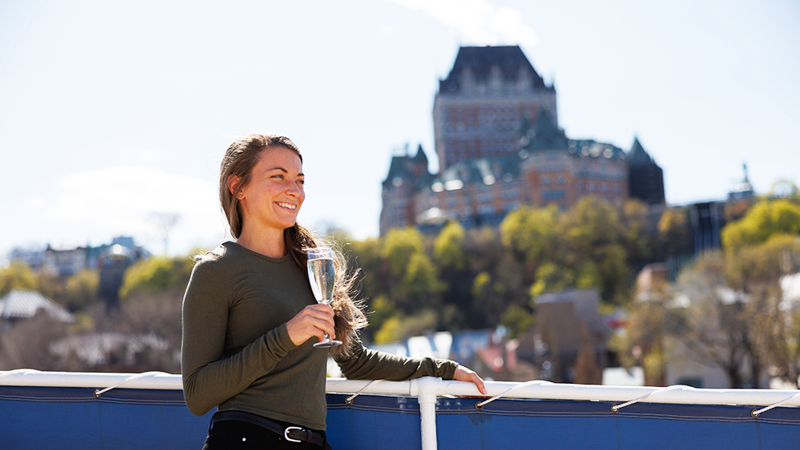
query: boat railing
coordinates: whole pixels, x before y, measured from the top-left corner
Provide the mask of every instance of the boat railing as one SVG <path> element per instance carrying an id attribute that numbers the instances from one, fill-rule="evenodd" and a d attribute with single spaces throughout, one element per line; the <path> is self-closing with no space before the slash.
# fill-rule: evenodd
<path id="1" fill-rule="evenodd" d="M 437 450 L 437 409 L 444 399 L 457 399 L 462 412 L 471 410 L 473 415 L 482 411 L 496 401 L 500 403 L 509 399 L 522 399 L 597 402 L 606 403 L 605 414 L 609 416 L 619 415 L 634 404 L 693 405 L 747 405 L 750 417 L 745 419 L 756 421 L 777 408 L 784 409 L 800 406 L 800 390 L 740 389 L 700 389 L 687 386 L 654 387 L 634 386 L 610 386 L 566 384 L 536 380 L 523 383 L 486 381 L 487 397 L 480 394 L 473 384 L 427 377 L 403 382 L 356 380 L 329 378 L 326 387 L 328 394 L 342 394 L 346 405 L 358 406 L 361 396 L 414 397 L 419 406 L 420 445 L 423 450 Z M 43 372 L 27 369 L 9 371 L 0 371 L 0 394 L 7 387 L 89 388 L 95 399 L 100 399 L 116 390 L 149 390 L 182 391 L 181 375 L 153 372 L 136 374 L 118 373 Z M 0 397 L 0 403 L 18 398 L 11 396 Z M 592 403 L 595 412 L 599 403 Z M 800 425 L 793 429 L 800 431 Z"/>

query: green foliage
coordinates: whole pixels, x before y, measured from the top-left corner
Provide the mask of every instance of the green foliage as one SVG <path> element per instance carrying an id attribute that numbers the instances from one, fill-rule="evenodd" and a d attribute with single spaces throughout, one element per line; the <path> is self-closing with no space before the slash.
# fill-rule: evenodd
<path id="1" fill-rule="evenodd" d="M 435 265 L 425 254 L 420 252 L 412 254 L 408 263 L 407 269 L 403 278 L 403 289 L 408 295 L 422 297 L 426 297 L 430 294 L 435 294 L 443 292 L 446 288 L 446 285 L 438 279 L 438 271 Z"/>
<path id="2" fill-rule="evenodd" d="M 371 298 L 374 295 L 385 295 L 385 289 L 382 284 L 383 272 L 379 255 L 380 241 L 376 238 L 369 238 L 362 241 L 351 241 L 350 248 L 348 266 L 351 271 L 361 268 L 360 276 L 361 297 Z"/>
<path id="3" fill-rule="evenodd" d="M 396 276 L 403 274 L 407 268 L 413 255 L 424 252 L 424 247 L 422 235 L 419 231 L 413 228 L 403 228 L 401 229 L 393 229 L 388 232 L 383 240 L 380 251 L 380 256 L 387 261 L 392 274 Z"/>
<path id="4" fill-rule="evenodd" d="M 451 221 L 440 232 L 434 243 L 434 257 L 438 264 L 443 268 L 451 268 L 457 270 L 461 270 L 466 266 L 465 255 L 463 248 L 466 233 L 463 227 L 457 221 Z"/>
<path id="5" fill-rule="evenodd" d="M 472 290 L 472 296 L 477 299 L 479 299 L 487 295 L 488 291 L 486 290 L 489 288 L 491 281 L 491 275 L 487 272 L 479 272 L 473 281 Z"/>
<path id="6" fill-rule="evenodd" d="M 162 292 L 173 289 L 184 290 L 188 282 L 194 262 L 190 257 L 178 257 L 157 256 L 137 262 L 126 271 L 120 293 L 120 299 L 128 299 L 136 293 L 151 293 Z"/>
<path id="7" fill-rule="evenodd" d="M 436 311 L 427 307 L 412 315 L 398 315 L 387 320 L 375 336 L 375 343 L 384 343 L 398 341 L 413 336 L 436 330 L 438 323 L 438 315 Z"/>
<path id="8" fill-rule="evenodd" d="M 369 302 L 369 322 L 371 330 L 380 330 L 387 321 L 398 314 L 395 308 L 385 295 L 379 295 Z"/>
<path id="9" fill-rule="evenodd" d="M 689 219 L 687 210 L 684 208 L 668 208 L 662 213 L 657 226 L 657 243 L 660 253 L 663 258 L 691 254 L 693 250 L 693 243 L 691 230 L 689 226 Z"/>
<path id="10" fill-rule="evenodd" d="M 616 243 L 621 240 L 619 234 L 622 230 L 618 213 L 611 204 L 592 197 L 582 197 L 572 209 L 566 212 L 564 223 L 567 235 L 572 248 L 577 254 L 590 256 L 594 254 L 597 248 Z"/>
<path id="11" fill-rule="evenodd" d="M 511 304 L 502 315 L 501 324 L 505 326 L 509 333 L 509 337 L 513 339 L 524 333 L 534 325 L 535 317 L 531 311 L 519 305 Z"/>
<path id="12" fill-rule="evenodd" d="M 400 339 L 400 334 L 401 320 L 399 316 L 393 316 L 386 320 L 375 334 L 374 339 L 375 343 L 382 344 L 396 341 Z"/>
<path id="13" fill-rule="evenodd" d="M 545 208 L 538 208 L 524 207 L 508 214 L 500 226 L 500 231 L 503 245 L 513 251 L 523 255 L 528 262 L 535 261 L 547 256 L 552 250 L 555 237 L 558 231 L 557 223 L 560 216 L 558 208 L 554 203 Z"/>
<path id="14" fill-rule="evenodd" d="M 34 273 L 28 265 L 22 262 L 17 261 L 13 261 L 6 267 L 0 268 L 0 297 L 4 296 L 14 289 L 27 289 L 34 290 L 38 288 L 38 284 L 37 279 Z"/>
<path id="15" fill-rule="evenodd" d="M 573 284 L 574 279 L 574 275 L 572 271 L 568 269 L 562 268 L 557 264 L 552 262 L 545 262 L 539 266 L 536 275 L 536 282 L 530 287 L 530 296 L 534 298 L 546 292 L 558 292 Z"/>
<path id="16" fill-rule="evenodd" d="M 655 236 L 655 232 L 648 223 L 648 218 L 649 210 L 647 205 L 640 201 L 635 199 L 631 199 L 624 202 L 621 209 L 621 230 L 622 243 L 625 249 L 627 259 L 633 264 L 637 266 L 642 265 L 651 260 L 654 252 Z"/>
<path id="17" fill-rule="evenodd" d="M 97 298 L 99 282 L 99 273 L 95 270 L 84 270 L 67 279 L 65 285 L 65 296 L 66 306 L 73 311 L 77 311 L 94 302 Z"/>
<path id="18" fill-rule="evenodd" d="M 743 247 L 755 245 L 765 242 L 772 236 L 776 234 L 788 234 L 796 236 L 800 233 L 800 206 L 785 199 L 761 201 L 752 207 L 742 219 L 731 223 L 724 227 L 722 231 L 722 242 L 725 249 L 735 251 Z"/>

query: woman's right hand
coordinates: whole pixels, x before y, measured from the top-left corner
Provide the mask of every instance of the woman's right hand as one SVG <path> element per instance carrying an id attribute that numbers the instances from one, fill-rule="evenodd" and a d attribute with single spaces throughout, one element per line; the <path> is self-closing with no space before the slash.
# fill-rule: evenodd
<path id="1" fill-rule="evenodd" d="M 290 338 L 294 344 L 299 346 L 312 337 L 317 337 L 321 342 L 326 331 L 334 340 L 335 336 L 335 326 L 333 309 L 329 305 L 323 304 L 314 304 L 306 307 L 299 313 L 287 322 L 287 330 Z"/>

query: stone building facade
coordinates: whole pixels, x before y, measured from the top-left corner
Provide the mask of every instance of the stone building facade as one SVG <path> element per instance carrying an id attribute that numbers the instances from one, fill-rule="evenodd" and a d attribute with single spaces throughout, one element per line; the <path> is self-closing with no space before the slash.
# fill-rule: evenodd
<path id="1" fill-rule="evenodd" d="M 387 178 L 383 183 L 380 233 L 384 234 L 391 228 L 408 226 L 435 227 L 453 218 L 467 227 L 498 226 L 507 213 L 525 205 L 543 207 L 553 203 L 566 210 L 583 197 L 591 195 L 618 205 L 629 198 L 636 198 L 653 205 L 664 205 L 663 173 L 636 138 L 629 153 L 612 144 L 586 139 L 569 139 L 557 123 L 555 89 L 546 86 L 518 47 L 464 47 L 459 52 L 452 71 L 446 79 L 441 80 L 434 107 L 434 129 L 440 169 L 438 174 L 429 173 L 427 157 L 420 145 L 415 156 L 407 154 L 393 157 Z"/>
<path id="2" fill-rule="evenodd" d="M 554 86 L 547 86 L 518 46 L 486 47 L 461 47 L 449 75 L 439 82 L 439 88 L 434 100 L 433 116 L 435 145 L 441 171 L 458 161 L 513 155 L 516 149 L 516 132 L 523 117 L 537 118 L 540 111 L 546 111 L 557 121 L 556 94 Z"/>

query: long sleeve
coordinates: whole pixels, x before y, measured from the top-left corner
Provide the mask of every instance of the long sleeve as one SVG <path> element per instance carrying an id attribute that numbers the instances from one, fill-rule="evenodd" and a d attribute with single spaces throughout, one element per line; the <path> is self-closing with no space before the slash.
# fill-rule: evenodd
<path id="1" fill-rule="evenodd" d="M 233 277 L 213 260 L 200 262 L 194 269 L 183 302 L 182 373 L 186 404 L 193 414 L 202 415 L 248 388 L 254 381 L 270 372 L 281 359 L 296 346 L 289 339 L 285 323 L 267 332 L 234 353 L 226 354 L 226 338 L 229 312 L 234 296 Z"/>
<path id="2" fill-rule="evenodd" d="M 428 357 L 422 358 L 410 358 L 393 355 L 377 351 L 364 347 L 360 340 L 353 343 L 351 357 L 346 359 L 337 357 L 336 361 L 347 379 L 378 379 L 394 381 L 404 381 L 425 376 L 433 376 L 445 379 L 453 379 L 458 364 L 452 361 L 437 359 Z"/>
<path id="3" fill-rule="evenodd" d="M 201 415 L 216 407 L 221 411 L 243 411 L 320 430 L 325 429 L 326 402 L 325 397 L 325 364 L 328 352 L 313 348 L 311 338 L 297 347 L 289 337 L 285 324 L 307 306 L 316 303 L 305 270 L 295 263 L 290 255 L 280 258 L 271 258 L 250 251 L 235 243 L 228 242 L 204 256 L 194 269 L 183 301 L 182 371 L 185 401 L 192 414 Z"/>

